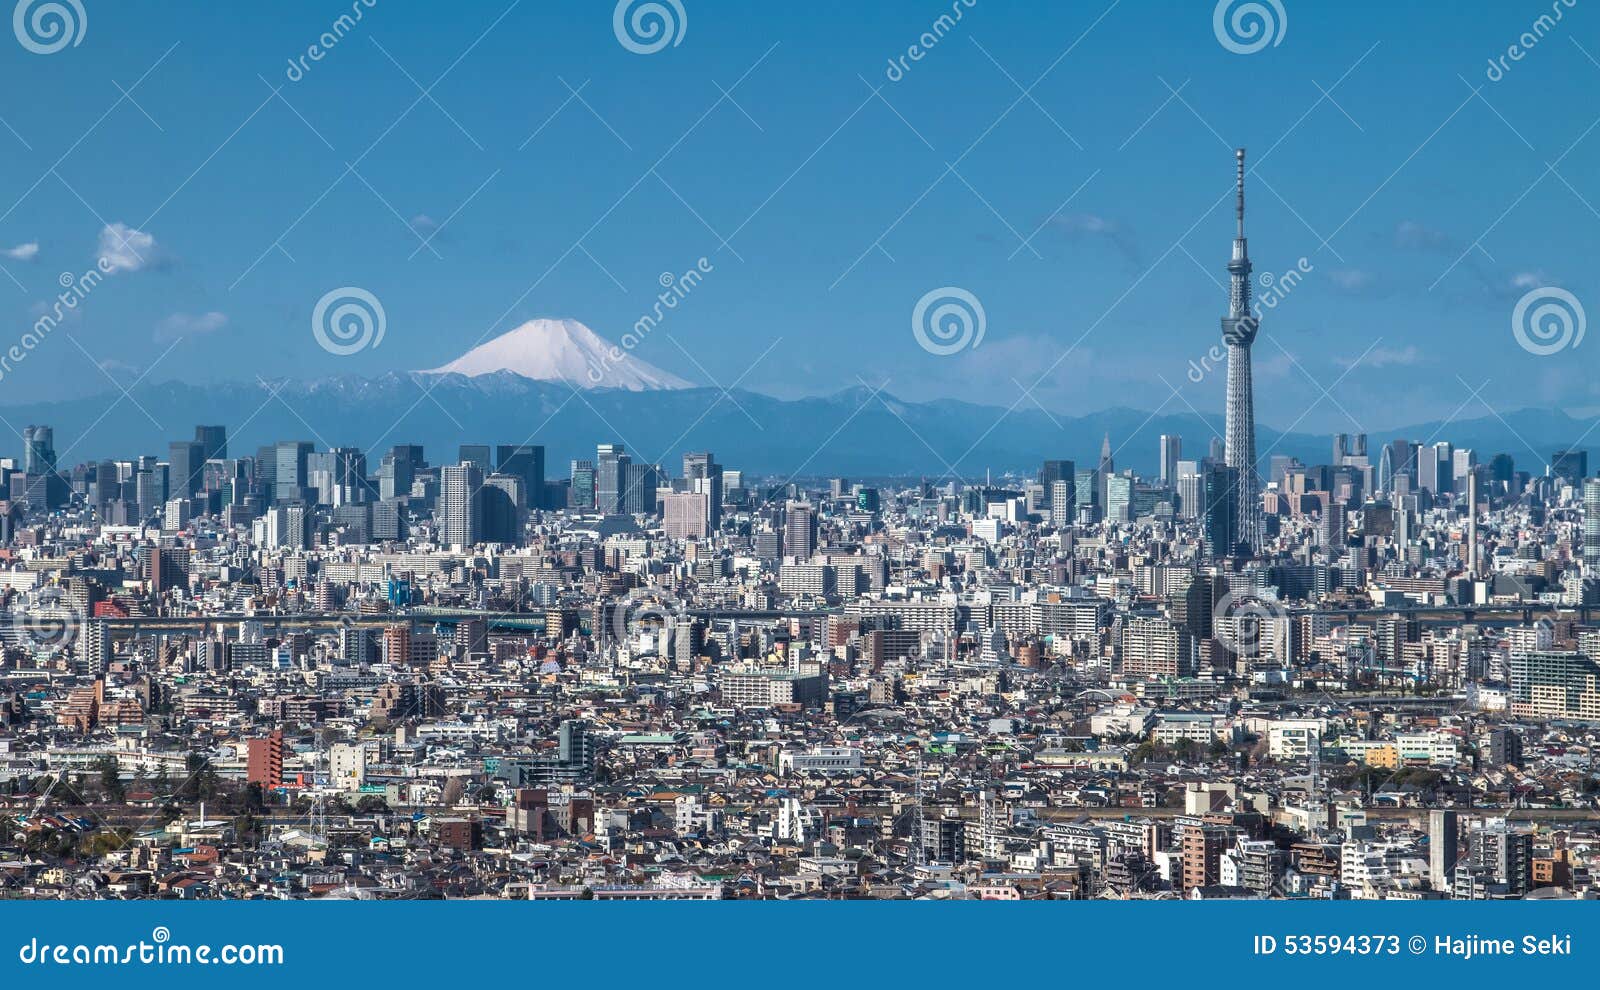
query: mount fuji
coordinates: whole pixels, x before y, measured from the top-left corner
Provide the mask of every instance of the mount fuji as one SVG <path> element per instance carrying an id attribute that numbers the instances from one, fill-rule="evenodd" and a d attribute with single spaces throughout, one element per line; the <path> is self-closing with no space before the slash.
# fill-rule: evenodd
<path id="1" fill-rule="evenodd" d="M 629 351 L 601 337 L 579 321 L 567 319 L 535 319 L 475 347 L 449 363 L 422 374 L 458 374 L 473 378 L 505 371 L 534 381 L 559 382 L 583 389 L 615 388 L 634 392 L 695 388 L 690 382 L 636 358 Z"/>

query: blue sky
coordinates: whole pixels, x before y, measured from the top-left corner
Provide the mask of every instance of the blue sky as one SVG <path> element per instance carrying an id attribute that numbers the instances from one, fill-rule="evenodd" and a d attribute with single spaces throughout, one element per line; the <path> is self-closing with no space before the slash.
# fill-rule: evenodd
<path id="1" fill-rule="evenodd" d="M 1600 307 L 1600 132 L 1591 95 L 1600 83 L 1600 14 L 1580 3 L 1282 3 L 1277 45 L 1240 55 L 1218 40 L 1210 1 L 756 3 L 686 0 L 678 45 L 639 55 L 618 42 L 610 0 L 236 4 L 80 0 L 87 27 L 77 45 L 38 55 L 8 37 L 0 48 L 0 214 L 0 310 L 19 339 L 58 290 L 60 275 L 94 267 L 105 228 L 139 232 L 127 261 L 0 382 L 0 403 L 104 391 L 117 382 L 359 374 L 434 367 L 533 316 L 573 317 L 615 340 L 652 307 L 662 276 L 707 260 L 712 272 L 635 353 L 687 379 L 791 396 L 889 380 L 888 392 L 1082 413 L 1114 405 L 1219 411 L 1222 375 L 1191 373 L 1217 340 L 1230 238 L 1231 146 L 1252 151 L 1250 243 L 1258 274 L 1310 269 L 1266 318 L 1256 350 L 1258 417 L 1282 429 L 1355 430 L 1531 405 L 1600 408 L 1589 343 L 1538 356 L 1517 344 L 1511 317 L 1526 293 L 1555 286 Z M 370 291 L 387 314 L 382 345 L 335 357 L 317 344 L 309 321 L 320 297 L 344 285 Z M 983 343 L 944 357 L 919 348 L 910 320 L 920 298 L 944 286 L 970 291 L 986 313 Z M 354 5 L 363 18 L 294 81 L 288 67 Z M 955 6 L 963 17 L 892 82 L 888 68 Z M 1555 7 L 1563 16 L 1493 80 L 1487 67 Z"/>

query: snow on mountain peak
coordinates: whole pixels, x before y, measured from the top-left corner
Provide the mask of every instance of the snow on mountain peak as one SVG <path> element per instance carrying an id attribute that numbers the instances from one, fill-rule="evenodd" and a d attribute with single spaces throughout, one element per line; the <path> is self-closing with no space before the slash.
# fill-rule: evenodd
<path id="1" fill-rule="evenodd" d="M 475 347 L 448 364 L 424 373 L 433 374 L 461 374 L 472 378 L 505 370 L 530 379 L 563 382 L 579 388 L 614 388 L 636 391 L 693 388 L 694 384 L 640 360 L 625 349 L 606 340 L 578 321 L 567 319 L 535 319 Z"/>

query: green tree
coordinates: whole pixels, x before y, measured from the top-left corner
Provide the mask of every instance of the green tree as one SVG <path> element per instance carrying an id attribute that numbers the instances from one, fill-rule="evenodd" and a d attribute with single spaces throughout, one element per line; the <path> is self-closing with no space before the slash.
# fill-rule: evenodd
<path id="1" fill-rule="evenodd" d="M 106 754 L 94 762 L 93 767 L 98 773 L 100 785 L 103 790 L 110 800 L 115 803 L 121 803 L 125 800 L 126 790 L 121 780 L 120 768 L 116 757 L 111 754 Z"/>

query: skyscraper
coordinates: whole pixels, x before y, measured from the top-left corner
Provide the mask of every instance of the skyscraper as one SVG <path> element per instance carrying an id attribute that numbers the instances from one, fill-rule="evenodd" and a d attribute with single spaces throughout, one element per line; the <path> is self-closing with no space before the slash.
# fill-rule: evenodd
<path id="1" fill-rule="evenodd" d="M 1198 500 L 1202 503 L 1204 551 L 1209 558 L 1230 557 L 1241 542 L 1239 513 L 1242 505 L 1236 494 L 1241 487 L 1238 470 L 1230 465 L 1208 463 L 1204 469 L 1201 494 Z"/>
<path id="2" fill-rule="evenodd" d="M 1176 484 L 1177 476 L 1176 465 L 1182 454 L 1182 441 L 1180 436 L 1163 434 L 1160 438 L 1160 483 L 1164 486 L 1172 486 Z"/>
<path id="3" fill-rule="evenodd" d="M 816 551 L 817 533 L 817 524 L 814 506 L 804 502 L 790 501 L 785 508 L 783 547 L 784 554 L 801 560 L 807 559 Z"/>
<path id="4" fill-rule="evenodd" d="M 630 459 L 625 453 L 622 444 L 599 444 L 597 448 L 595 483 L 596 508 L 603 514 L 615 514 L 623 511 L 622 504 L 627 482 L 625 476 Z"/>
<path id="5" fill-rule="evenodd" d="M 442 545 L 470 547 L 478 541 L 482 526 L 482 499 L 477 494 L 483 483 L 483 475 L 475 464 L 464 462 L 457 465 L 444 466 L 441 470 L 439 505 L 439 540 Z"/>
<path id="6" fill-rule="evenodd" d="M 490 457 L 492 448 L 487 444 L 460 444 L 458 450 L 458 463 L 469 463 L 474 465 L 485 475 L 489 473 L 491 469 Z"/>
<path id="7" fill-rule="evenodd" d="M 1583 481 L 1583 548 L 1582 553 L 1583 573 L 1586 578 L 1600 578 L 1600 478 L 1590 478 Z"/>
<path id="8" fill-rule="evenodd" d="M 1096 488 L 1098 495 L 1097 503 L 1103 512 L 1108 503 L 1108 490 L 1109 480 L 1115 471 L 1113 455 L 1109 439 L 1109 432 L 1104 435 L 1098 463 L 1096 479 Z"/>
<path id="9" fill-rule="evenodd" d="M 177 498 L 191 498 L 199 489 L 205 458 L 203 442 L 197 441 L 173 441 L 169 444 L 170 486 L 170 496 Z"/>
<path id="10" fill-rule="evenodd" d="M 203 446 L 203 460 L 227 459 L 227 431 L 224 425 L 196 425 L 194 439 Z"/>
<path id="11" fill-rule="evenodd" d="M 1551 460 L 1551 472 L 1553 476 L 1575 487 L 1579 486 L 1588 474 L 1587 465 L 1587 451 L 1564 449 L 1555 451 Z"/>
<path id="12" fill-rule="evenodd" d="M 683 468 L 688 492 L 706 496 L 706 511 L 709 530 L 713 532 L 720 528 L 723 493 L 722 471 L 711 452 L 685 453 L 683 457 Z"/>
<path id="13" fill-rule="evenodd" d="M 313 443 L 306 441 L 279 441 L 274 448 L 274 459 L 275 465 L 273 498 L 278 502 L 307 501 L 307 464 L 309 456 L 313 449 Z"/>
<path id="14" fill-rule="evenodd" d="M 1251 263 L 1249 259 L 1244 223 L 1245 149 L 1237 150 L 1237 233 L 1228 267 L 1231 280 L 1229 314 L 1222 321 L 1223 335 L 1228 347 L 1225 446 L 1225 464 L 1238 473 L 1235 497 L 1237 505 L 1238 544 L 1252 554 L 1261 546 L 1260 519 L 1257 509 L 1258 486 L 1254 421 L 1251 349 L 1260 323 L 1251 310 Z M 1227 554 L 1233 549 L 1217 547 L 1216 552 Z"/>
<path id="15" fill-rule="evenodd" d="M 501 474 L 515 475 L 523 479 L 526 508 L 545 508 L 545 448 L 541 445 L 522 444 L 518 445 L 499 445 L 496 449 L 496 471 Z"/>
<path id="16" fill-rule="evenodd" d="M 53 443 L 53 428 L 48 426 L 39 426 L 29 425 L 24 428 L 23 435 L 25 448 L 24 455 L 24 471 L 30 475 L 42 475 L 54 470 L 56 466 L 56 454 Z"/>

